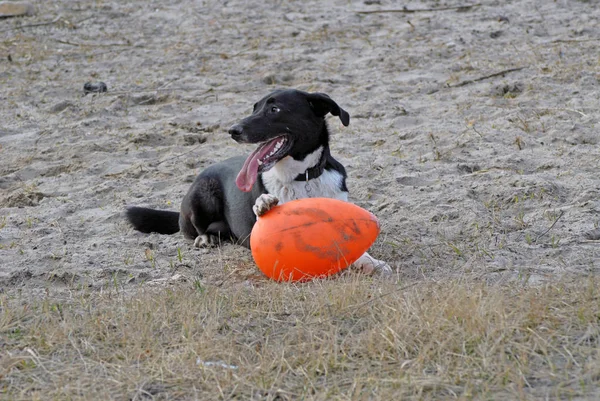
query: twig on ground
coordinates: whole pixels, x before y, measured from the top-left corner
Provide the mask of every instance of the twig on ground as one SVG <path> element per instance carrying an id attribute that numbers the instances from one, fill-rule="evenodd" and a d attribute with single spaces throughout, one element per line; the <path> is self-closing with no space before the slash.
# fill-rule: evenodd
<path id="1" fill-rule="evenodd" d="M 51 39 L 58 43 L 74 46 L 91 47 L 143 47 L 141 46 L 134 46 L 130 44 L 112 43 L 107 44 L 91 43 L 79 43 L 58 39 Z"/>
<path id="2" fill-rule="evenodd" d="M 587 117 L 587 115 L 581 111 L 569 108 L 543 108 L 546 110 L 552 110 L 567 111 L 576 113 L 583 117 Z"/>
<path id="3" fill-rule="evenodd" d="M 453 85 L 448 85 L 448 87 L 452 88 L 464 86 L 473 83 L 481 81 L 498 76 L 499 76 L 512 72 L 519 71 L 528 67 L 524 66 L 524 67 L 520 67 L 508 69 L 498 72 L 484 76 L 469 80 L 466 80 Z"/>
<path id="4" fill-rule="evenodd" d="M 59 14 L 54 20 L 47 22 L 31 24 L 17 26 L 2 30 L 0 30 L 0 32 L 5 32 L 9 31 L 14 30 L 31 27 L 43 26 L 47 25 L 51 25 L 59 21 L 61 17 Z"/>
<path id="5" fill-rule="evenodd" d="M 483 135 L 476 129 L 474 123 L 471 127 L 467 126 L 467 129 L 470 128 L 477 134 L 482 138 L 483 138 Z"/>
<path id="6" fill-rule="evenodd" d="M 104 96 L 123 95 L 136 95 L 151 92 L 180 91 L 184 91 L 188 92 L 195 89 L 199 89 L 200 88 L 184 87 L 174 87 L 176 88 L 163 87 L 166 85 L 160 86 L 162 87 L 151 89 L 142 89 L 133 91 L 131 90 L 114 91 L 103 93 Z M 198 96 L 202 96 L 211 93 L 215 89 L 211 88 L 199 94 Z"/>
<path id="7" fill-rule="evenodd" d="M 459 6 L 454 6 L 434 8 L 414 9 L 403 8 L 401 9 L 390 9 L 374 10 L 370 10 L 356 11 L 356 13 L 361 14 L 387 13 L 405 13 L 428 12 L 445 11 L 450 10 L 465 11 L 470 9 L 474 7 L 481 6 L 481 2 L 476 4 L 465 5 Z"/>
<path id="8" fill-rule="evenodd" d="M 50 21 L 39 23 L 23 25 L 15 26 L 7 29 L 1 30 L 0 31 L 0 32 L 4 32 L 21 29 L 26 28 L 42 26 L 51 25 L 56 23 L 63 17 L 59 14 L 56 18 Z M 90 19 L 94 16 L 90 16 L 85 18 L 74 23 L 73 25 L 76 25 L 80 23 Z"/>
<path id="9" fill-rule="evenodd" d="M 600 39 L 600 38 L 591 38 L 589 39 L 557 39 L 552 41 L 551 43 L 582 43 L 586 42 L 599 41 Z"/>
<path id="10" fill-rule="evenodd" d="M 165 159 L 156 163 L 157 164 L 152 167 L 155 167 L 167 161 L 173 160 L 193 152 L 199 148 L 202 144 L 198 144 L 200 145 L 197 145 L 193 148 L 192 149 L 182 153 Z"/>
<path id="11" fill-rule="evenodd" d="M 534 241 L 535 242 L 537 243 L 538 240 L 549 232 L 556 224 L 565 213 L 564 211 L 561 211 L 560 215 L 556 218 L 552 225 L 545 231 L 536 237 Z"/>

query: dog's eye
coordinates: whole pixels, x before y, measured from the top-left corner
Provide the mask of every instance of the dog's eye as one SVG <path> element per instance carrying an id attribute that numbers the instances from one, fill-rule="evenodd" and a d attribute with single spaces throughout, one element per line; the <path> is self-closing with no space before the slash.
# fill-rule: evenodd
<path id="1" fill-rule="evenodd" d="M 271 112 L 274 113 L 276 113 L 280 111 L 280 109 L 276 106 L 272 106 L 271 108 Z"/>

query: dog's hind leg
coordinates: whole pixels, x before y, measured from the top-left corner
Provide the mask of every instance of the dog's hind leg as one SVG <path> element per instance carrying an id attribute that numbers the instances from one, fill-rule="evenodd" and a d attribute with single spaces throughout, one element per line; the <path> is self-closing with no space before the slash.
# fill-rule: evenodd
<path id="1" fill-rule="evenodd" d="M 202 235 L 199 235 L 195 238 L 194 245 L 199 248 L 219 245 L 223 241 L 231 239 L 232 234 L 229 227 L 225 221 L 217 221 L 219 222 L 214 222 L 209 225 Z"/>
<path id="2" fill-rule="evenodd" d="M 200 175 L 196 180 L 184 198 L 182 202 L 180 218 L 180 227 L 186 238 L 194 239 L 195 246 L 200 247 L 215 245 L 221 239 L 227 239 L 230 235 L 230 230 L 225 220 L 223 212 L 223 195 L 220 182 L 215 178 Z"/>
<path id="3" fill-rule="evenodd" d="M 385 262 L 374 258 L 366 252 L 357 260 L 352 264 L 361 272 L 369 275 L 373 274 L 377 274 L 383 276 L 391 276 L 393 272 L 391 267 Z"/>

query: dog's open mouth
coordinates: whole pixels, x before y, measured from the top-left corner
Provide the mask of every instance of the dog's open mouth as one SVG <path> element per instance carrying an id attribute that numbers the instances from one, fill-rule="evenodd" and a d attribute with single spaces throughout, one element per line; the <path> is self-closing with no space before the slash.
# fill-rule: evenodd
<path id="1" fill-rule="evenodd" d="M 261 143 L 256 150 L 249 155 L 244 164 L 236 179 L 236 184 L 241 191 L 250 192 L 257 179 L 259 173 L 267 171 L 275 165 L 280 160 L 287 155 L 287 153 L 291 147 L 291 141 L 287 135 L 282 135 L 266 142 Z"/>

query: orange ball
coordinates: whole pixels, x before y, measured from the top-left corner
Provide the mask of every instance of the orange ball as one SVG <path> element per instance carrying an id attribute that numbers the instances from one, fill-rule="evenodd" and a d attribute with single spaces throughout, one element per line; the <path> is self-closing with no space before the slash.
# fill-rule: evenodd
<path id="1" fill-rule="evenodd" d="M 276 206 L 259 218 L 251 231 L 250 244 L 253 257 L 260 270 L 269 277 L 277 281 L 308 281 L 314 278 L 322 278 L 336 273 L 344 269 L 359 258 L 375 241 L 380 230 L 378 221 L 373 214 L 351 203 L 329 198 L 305 198 Z"/>

